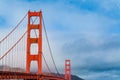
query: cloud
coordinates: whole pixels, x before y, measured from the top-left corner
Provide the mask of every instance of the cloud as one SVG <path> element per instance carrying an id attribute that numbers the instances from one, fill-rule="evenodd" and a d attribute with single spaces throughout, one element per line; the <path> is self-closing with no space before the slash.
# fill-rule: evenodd
<path id="1" fill-rule="evenodd" d="M 120 48 L 120 44 L 119 39 L 120 41 L 119 35 L 115 36 L 112 36 L 112 35 L 108 37 L 107 35 L 107 39 L 105 38 L 102 39 L 97 41 L 98 42 L 94 41 L 96 42 L 90 41 L 91 40 L 84 37 L 80 37 L 77 41 L 76 39 L 75 41 L 70 43 L 66 43 L 63 47 L 64 51 L 69 51 L 68 54 L 69 52 L 74 53 L 82 53 L 86 52 L 84 53 L 89 52 L 104 51 L 114 50 L 115 49 L 116 50 Z M 72 46 L 74 47 L 71 47 Z M 66 50 L 67 49 L 69 50 Z"/>
<path id="2" fill-rule="evenodd" d="M 115 0 L 108 0 L 110 1 L 104 0 L 100 1 L 102 2 L 95 0 L 73 0 L 75 1 L 72 0 L 70 1 L 66 1 L 68 4 L 78 9 L 78 10 L 82 10 L 84 12 L 88 12 L 95 13 L 108 17 L 115 19 L 119 19 L 120 15 L 119 16 L 120 5 L 120 1 L 119 0 L 113 1 Z"/>
<path id="3" fill-rule="evenodd" d="M 0 23 L 2 26 L 6 24 L 6 21 L 1 15 L 0 19 Z"/>
<path id="4" fill-rule="evenodd" d="M 119 39 L 120 33 L 120 28 L 119 19 L 120 17 L 119 12 L 120 8 L 119 7 L 120 1 L 118 0 L 109 0 L 111 1 L 104 0 L 100 1 L 94 0 L 61 0 L 52 0 L 48 1 L 44 0 L 45 1 L 39 0 L 15 0 L 11 1 L 3 0 L 0 3 L 1 7 L 0 8 L 0 23 L 5 22 L 4 27 L 6 29 L 1 29 L 0 32 L 5 34 L 11 29 L 13 25 L 16 25 L 19 21 L 25 14 L 29 10 L 34 11 L 34 10 L 38 11 L 42 8 L 44 20 L 46 25 L 51 46 L 55 60 L 55 61 L 60 64 L 57 64 L 61 71 L 62 72 L 64 71 L 60 68 L 64 66 L 64 60 L 68 58 L 70 58 L 72 63 L 72 73 L 84 77 L 85 79 L 92 80 L 106 80 L 115 79 L 115 80 L 119 79 L 119 75 L 118 77 L 120 66 L 119 62 L 120 62 L 119 56 L 120 50 L 120 37 Z M 45 45 L 45 53 L 48 53 L 48 48 L 47 50 Z M 45 54 L 48 60 L 49 61 L 48 57 L 50 56 L 49 54 Z M 4 28 L 1 25 L 0 28 Z M 26 27 L 24 21 L 24 26 Z M 27 18 L 26 21 L 27 23 Z"/>
<path id="5" fill-rule="evenodd" d="M 84 38 L 86 37 L 79 38 L 81 39 L 76 40 L 72 43 L 65 44 L 62 49 L 66 56 L 69 55 L 69 58 L 72 59 L 72 66 L 74 71 L 73 72 L 82 76 L 89 80 L 103 79 L 103 80 L 111 78 L 114 79 L 112 78 L 118 79 L 114 77 L 114 75 L 118 76 L 118 72 L 120 71 L 120 66 L 119 62 L 120 60 L 118 56 L 119 56 L 120 49 L 119 36 L 120 35 L 114 36 L 110 36 L 112 35 L 105 37 L 102 38 L 102 41 L 97 41 L 97 44 L 95 40 L 95 43 L 90 41 L 91 40 Z M 100 76 L 97 76 L 94 74 L 98 74 Z M 94 75 L 95 76 L 91 76 L 90 78 L 90 75 Z M 102 73 L 104 72 L 104 74 L 100 74 Z M 107 75 L 108 73 L 109 75 L 109 76 Z M 77 56 L 74 56 L 75 55 Z M 110 73 L 112 74 L 109 74 Z M 119 77 L 118 78 L 119 80 Z"/>

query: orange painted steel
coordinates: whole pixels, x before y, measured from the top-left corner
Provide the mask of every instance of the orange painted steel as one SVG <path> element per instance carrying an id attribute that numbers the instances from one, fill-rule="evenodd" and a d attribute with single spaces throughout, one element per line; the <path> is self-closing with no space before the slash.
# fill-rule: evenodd
<path id="1" fill-rule="evenodd" d="M 42 75 L 30 73 L 20 72 L 14 72 L 4 71 L 0 71 L 0 80 L 1 80 L 5 79 L 4 80 L 8 79 L 6 80 L 11 79 L 18 79 L 31 80 L 66 80 L 62 77 L 61 77 L 54 75 L 50 75 L 52 74 L 48 75 L 49 74 L 45 75 L 47 74 L 42 74 Z"/>
<path id="2" fill-rule="evenodd" d="M 27 33 L 27 44 L 26 59 L 26 72 L 16 72 L 4 71 L 0 71 L 0 80 L 7 79 L 17 79 L 32 80 L 71 80 L 71 67 L 70 60 L 66 60 L 65 63 L 65 78 L 63 78 L 63 76 L 58 75 L 50 73 L 51 74 L 48 74 L 42 73 L 42 13 L 41 11 L 37 12 L 34 12 L 28 11 L 28 27 L 27 32 L 26 31 L 23 35 L 14 45 L 14 46 L 10 48 L 10 50 L 14 48 L 17 44 L 23 37 L 26 33 Z M 38 73 L 30 73 L 31 60 L 32 61 L 37 61 L 38 65 Z M 37 44 L 38 46 L 38 52 L 36 54 L 32 54 L 30 48 L 31 50 L 31 44 Z M 31 23 L 31 17 L 39 17 L 39 23 L 35 24 Z M 33 30 L 36 29 L 38 30 L 38 37 L 34 38 L 31 35 L 31 30 Z M 3 57 L 7 55 L 8 53 L 8 52 L 4 55 L 3 56 Z"/>
<path id="3" fill-rule="evenodd" d="M 65 79 L 67 80 L 71 80 L 71 65 L 70 60 L 65 60 Z"/>
<path id="4" fill-rule="evenodd" d="M 28 15 L 28 25 L 27 40 L 27 47 L 26 62 L 26 73 L 30 73 L 31 60 L 32 61 L 37 61 L 38 67 L 38 74 L 42 74 L 42 12 L 41 11 L 39 12 L 30 12 L 29 10 Z M 32 44 L 37 44 L 38 46 L 38 53 L 37 54 L 33 54 L 30 52 L 31 50 L 30 51 L 31 47 L 30 49 L 31 45 Z M 39 31 L 39 36 L 36 38 L 32 38 L 31 35 L 31 30 L 33 30 L 36 29 Z M 39 23 L 37 24 L 31 24 L 31 17 L 39 17 Z"/>

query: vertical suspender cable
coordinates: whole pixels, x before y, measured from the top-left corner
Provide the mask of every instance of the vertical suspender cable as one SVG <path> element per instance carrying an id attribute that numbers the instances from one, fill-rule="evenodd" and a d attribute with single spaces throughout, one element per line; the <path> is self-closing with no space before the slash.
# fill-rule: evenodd
<path id="1" fill-rule="evenodd" d="M 2 42 L 15 31 L 19 26 L 26 17 L 28 15 L 26 14 L 16 26 L 8 33 L 8 35 L 3 38 L 0 42 L 1 43 Z"/>
<path id="2" fill-rule="evenodd" d="M 51 73 L 52 73 L 49 67 L 49 65 L 48 65 L 44 55 L 42 55 L 45 62 L 47 68 L 50 74 Z"/>
<path id="3" fill-rule="evenodd" d="M 44 54 L 42 54 L 44 60 L 47 68 L 50 73 L 51 73 L 51 71 L 49 67 L 45 58 Z M 37 17 L 36 17 L 34 21 L 32 19 L 31 17 L 32 23 L 32 24 L 36 21 Z M 36 39 L 37 37 L 37 33 L 35 29 L 34 31 Z"/>
<path id="4" fill-rule="evenodd" d="M 56 65 L 55 61 L 53 57 L 52 49 L 51 49 L 48 37 L 45 25 L 43 16 L 42 15 L 43 23 L 43 27 L 45 32 L 46 38 L 50 52 L 50 53 L 53 63 L 58 75 L 59 75 L 59 72 Z"/>
<path id="5" fill-rule="evenodd" d="M 15 44 L 4 54 L 0 57 L 0 60 L 4 58 L 14 47 L 18 44 L 25 35 L 27 32 L 28 31 L 26 31 Z"/>

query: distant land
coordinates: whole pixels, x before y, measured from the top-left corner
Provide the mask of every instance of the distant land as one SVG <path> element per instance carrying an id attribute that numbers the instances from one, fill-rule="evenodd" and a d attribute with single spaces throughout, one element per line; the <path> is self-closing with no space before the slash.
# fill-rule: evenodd
<path id="1" fill-rule="evenodd" d="M 17 72 L 15 71 L 21 72 L 25 72 L 25 70 L 20 68 L 15 68 L 17 67 L 13 68 L 9 67 L 11 66 L 2 65 L 4 66 L 0 66 L 0 71 L 4 70 L 5 71 L 13 71 Z M 72 80 L 85 80 L 75 75 L 72 75 Z M 61 74 L 59 75 L 63 76 L 65 75 Z M 53 72 L 53 74 L 54 74 L 54 73 Z"/>
<path id="2" fill-rule="evenodd" d="M 85 80 L 75 75 L 72 75 L 72 80 Z"/>
<path id="3" fill-rule="evenodd" d="M 83 79 L 75 75 L 72 75 L 72 80 L 86 80 L 84 79 Z M 64 77 L 64 75 L 62 74 L 60 75 Z"/>

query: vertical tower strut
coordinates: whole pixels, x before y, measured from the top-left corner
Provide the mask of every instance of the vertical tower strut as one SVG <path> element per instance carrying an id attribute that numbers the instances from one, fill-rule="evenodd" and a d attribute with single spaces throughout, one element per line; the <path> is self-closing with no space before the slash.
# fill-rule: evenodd
<path id="1" fill-rule="evenodd" d="M 70 60 L 65 60 L 65 80 L 71 80 L 71 65 Z"/>
<path id="2" fill-rule="evenodd" d="M 38 74 L 42 74 L 42 12 L 41 11 L 39 12 L 30 12 L 29 10 L 28 15 L 28 25 L 27 40 L 27 47 L 26 62 L 26 72 L 29 73 L 30 73 L 31 60 L 32 61 L 37 61 L 38 67 Z M 37 44 L 38 46 L 38 53 L 36 54 L 31 54 L 31 44 Z M 37 29 L 38 31 L 39 36 L 36 38 L 32 38 L 31 35 L 31 30 L 35 30 L 33 29 Z M 31 23 L 31 17 L 39 17 L 39 23 L 37 24 Z"/>

